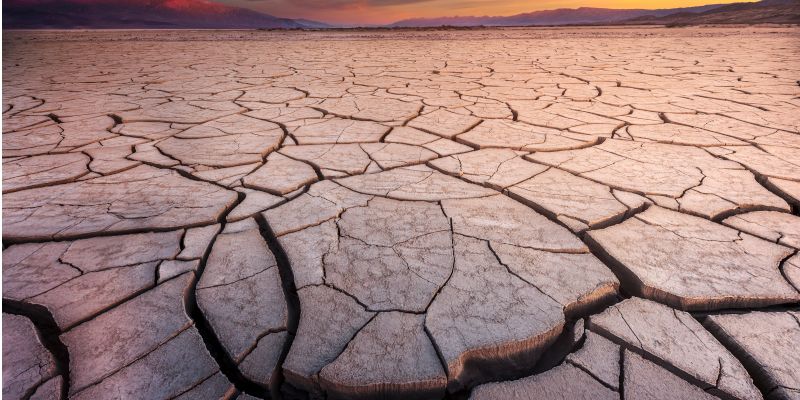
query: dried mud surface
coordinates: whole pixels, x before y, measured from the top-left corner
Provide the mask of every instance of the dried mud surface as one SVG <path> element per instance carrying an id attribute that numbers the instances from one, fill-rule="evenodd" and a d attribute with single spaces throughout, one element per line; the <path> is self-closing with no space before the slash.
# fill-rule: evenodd
<path id="1" fill-rule="evenodd" d="M 5 32 L 3 62 L 3 397 L 9 399 L 372 399 L 800 399 L 800 215 L 800 30 L 786 26 L 683 28 L 576 28 L 297 32 L 235 31 L 73 31 Z"/>

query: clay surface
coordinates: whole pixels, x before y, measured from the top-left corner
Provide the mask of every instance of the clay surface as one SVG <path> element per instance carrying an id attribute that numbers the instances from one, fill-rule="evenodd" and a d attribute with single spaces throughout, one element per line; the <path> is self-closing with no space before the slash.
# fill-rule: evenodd
<path id="1" fill-rule="evenodd" d="M 797 26 L 735 27 L 603 27 L 281 31 L 5 31 L 3 61 L 3 397 L 10 399 L 661 399 L 792 399 L 800 397 L 797 348 L 800 337 L 800 51 Z"/>

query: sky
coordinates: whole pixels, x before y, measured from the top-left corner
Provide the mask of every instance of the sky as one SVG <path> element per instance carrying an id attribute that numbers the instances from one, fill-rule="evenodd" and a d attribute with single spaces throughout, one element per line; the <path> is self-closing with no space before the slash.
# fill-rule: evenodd
<path id="1" fill-rule="evenodd" d="M 593 7 L 610 8 L 642 8 L 651 9 L 684 7 L 711 4 L 739 2 L 748 0 L 605 0 L 423 0 L 215 0 L 221 3 L 241 7 L 245 7 L 277 16 L 291 18 L 303 18 L 338 24 L 385 24 L 408 18 L 454 16 L 482 16 L 486 15 L 497 16 L 512 15 L 531 11 L 561 8 Z"/>

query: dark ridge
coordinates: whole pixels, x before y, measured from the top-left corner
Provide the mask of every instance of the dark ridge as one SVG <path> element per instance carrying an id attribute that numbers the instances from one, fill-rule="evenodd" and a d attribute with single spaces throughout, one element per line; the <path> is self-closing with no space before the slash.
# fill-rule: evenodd
<path id="1" fill-rule="evenodd" d="M 644 359 L 651 362 L 668 371 L 685 381 L 705 391 L 710 391 L 712 394 L 725 400 L 737 400 L 727 393 L 722 391 L 717 388 L 712 386 L 681 369 L 645 351 L 637 346 L 631 344 L 611 334 L 607 331 L 597 326 L 590 323 L 588 327 L 592 332 L 597 334 L 622 347 L 624 358 L 624 350 L 638 355 Z M 621 391 L 624 392 L 624 380 L 621 387 Z"/>
<path id="2" fill-rule="evenodd" d="M 756 181 L 767 190 L 772 193 L 781 198 L 789 204 L 791 214 L 798 216 L 800 216 L 800 202 L 787 193 L 786 193 L 768 180 L 768 177 L 762 174 L 758 173 L 754 170 L 748 168 L 749 171 L 754 174 Z"/>
<path id="3" fill-rule="evenodd" d="M 108 116 L 114 120 L 115 126 L 121 124 L 123 124 L 123 119 L 119 116 L 115 114 L 108 114 Z"/>
<path id="4" fill-rule="evenodd" d="M 786 265 L 790 259 L 794 258 L 798 254 L 800 253 L 798 250 L 794 250 L 792 253 L 783 258 L 780 262 L 778 266 L 779 271 L 786 282 L 797 291 L 800 292 L 800 286 L 796 285 L 789 277 L 786 272 Z M 800 304 L 800 302 L 795 302 L 795 304 Z"/>
<path id="5" fill-rule="evenodd" d="M 219 366 L 220 370 L 237 389 L 259 398 L 267 398 L 267 389 L 248 379 L 238 370 L 238 366 L 226 352 L 219 341 L 213 333 L 210 325 L 197 307 L 194 292 L 191 292 L 187 301 L 187 310 L 191 318 L 195 321 L 195 325 L 203 340 L 207 349 Z"/>
<path id="6" fill-rule="evenodd" d="M 70 378 L 69 368 L 70 364 L 68 349 L 61 341 L 59 336 L 61 332 L 52 315 L 44 306 L 29 304 L 4 298 L 2 302 L 2 312 L 10 314 L 22 316 L 28 318 L 34 325 L 38 331 L 42 344 L 54 357 L 57 372 L 61 375 L 63 379 L 61 388 L 62 394 L 62 398 L 66 398 L 69 392 Z"/>
<path id="7" fill-rule="evenodd" d="M 287 325 L 288 335 L 278 362 L 278 374 L 275 385 L 271 390 L 272 398 L 280 398 L 281 387 L 284 386 L 284 377 L 282 373 L 282 367 L 293 342 L 299 322 L 301 309 L 299 298 L 290 263 L 286 254 L 273 231 L 262 214 L 258 213 L 254 217 L 259 226 L 261 235 L 267 243 L 276 260 L 288 309 L 288 321 Z"/>
<path id="8" fill-rule="evenodd" d="M 731 308 L 708 311 L 692 311 L 690 312 L 695 318 L 701 322 L 708 316 L 715 315 L 738 314 L 744 314 L 752 312 L 787 312 L 789 311 L 800 312 L 800 302 L 793 302 L 795 303 L 780 304 L 760 307 L 738 308 Z"/>
<path id="9" fill-rule="evenodd" d="M 620 345 L 619 352 L 620 352 L 619 357 L 619 391 L 620 399 L 625 399 L 625 371 L 624 367 L 625 361 L 625 348 Z"/>
<path id="10" fill-rule="evenodd" d="M 47 113 L 47 117 L 54 121 L 54 122 L 58 124 L 62 123 L 62 122 L 58 116 L 52 113 L 48 114 Z"/>
<path id="11" fill-rule="evenodd" d="M 713 323 L 707 318 L 702 318 L 698 320 L 706 329 L 713 336 L 742 364 L 747 372 L 753 380 L 753 382 L 765 398 L 770 398 L 769 394 L 775 387 L 770 384 L 770 380 L 761 366 L 751 357 L 746 353 L 748 352 L 723 333 L 720 328 Z"/>
<path id="12" fill-rule="evenodd" d="M 87 2 L 76 0 L 46 0 L 37 2 L 13 1 L 3 2 L 3 29 L 162 29 L 166 28 L 181 29 L 318 29 L 329 27 L 326 23 L 308 20 L 296 20 L 274 16 L 249 9 L 195 0 L 184 2 L 185 6 L 180 8 L 170 7 L 167 0 L 136 1 L 106 0 Z"/>
<path id="13" fill-rule="evenodd" d="M 471 390 L 469 389 L 463 389 L 452 393 L 448 392 L 445 395 L 442 399 L 443 400 L 468 400 L 471 394 Z"/>
<path id="14" fill-rule="evenodd" d="M 576 325 L 580 320 L 566 322 L 564 328 L 556 340 L 542 355 L 534 367 L 532 375 L 539 374 L 549 370 L 563 363 L 567 355 L 581 348 L 585 339 L 585 332 L 581 334 L 576 342 L 574 332 Z M 586 329 L 585 324 L 583 329 Z"/>
<path id="15" fill-rule="evenodd" d="M 205 268 L 207 261 L 218 235 L 214 235 L 198 265 L 197 273 L 185 301 L 185 308 L 190 317 L 195 323 L 197 329 L 202 338 L 207 349 L 218 365 L 220 370 L 237 389 L 248 394 L 261 398 L 268 398 L 268 389 L 248 379 L 239 371 L 238 366 L 224 348 L 215 334 L 210 324 L 198 306 L 196 296 L 196 289 Z M 221 231 L 225 226 L 225 217 L 229 211 L 233 209 L 244 199 L 245 195 L 237 192 L 238 196 L 237 201 L 220 217 Z"/>
<path id="16" fill-rule="evenodd" d="M 588 247 L 591 253 L 596 257 L 611 270 L 620 282 L 620 286 L 619 291 L 621 296 L 635 296 L 645 298 L 649 297 L 642 294 L 642 289 L 645 285 L 636 274 L 635 274 L 623 264 L 613 257 L 598 243 L 587 233 L 582 236 L 583 241 Z"/>
<path id="17" fill-rule="evenodd" d="M 772 206 L 755 205 L 757 206 L 753 206 L 739 207 L 722 212 L 710 218 L 711 221 L 721 224 L 723 220 L 735 216 L 745 214 L 752 212 L 763 211 L 772 211 L 781 212 L 785 213 L 787 210 Z M 681 212 L 685 212 L 686 214 L 698 216 L 705 219 L 709 218 L 681 210 Z M 792 209 L 791 204 L 789 213 Z"/>
<path id="18" fill-rule="evenodd" d="M 310 398 L 309 393 L 303 390 L 297 388 L 287 382 L 283 382 L 280 386 L 280 396 L 277 398 L 281 398 L 285 400 L 309 400 Z"/>
<path id="19" fill-rule="evenodd" d="M 326 179 L 319 166 L 312 162 L 292 157 L 286 154 L 280 153 L 282 155 L 292 160 L 300 162 L 310 166 L 314 170 L 317 177 L 318 181 L 322 181 Z M 305 186 L 308 187 L 316 181 Z M 291 135 L 292 139 L 295 138 Z M 298 142 L 295 140 L 296 144 Z M 276 152 L 280 150 L 279 148 Z"/>
<path id="20" fill-rule="evenodd" d="M 200 223 L 184 225 L 180 227 L 164 227 L 166 228 L 154 227 L 129 229 L 118 231 L 93 232 L 91 233 L 71 235 L 55 239 L 51 237 L 29 238 L 16 239 L 14 238 L 3 238 L 2 243 L 5 248 L 15 244 L 39 243 L 62 242 L 101 237 L 115 236 L 132 234 L 158 232 L 168 232 L 177 230 L 208 226 L 217 222 L 202 222 Z M 238 205 L 238 202 L 233 204 Z"/>

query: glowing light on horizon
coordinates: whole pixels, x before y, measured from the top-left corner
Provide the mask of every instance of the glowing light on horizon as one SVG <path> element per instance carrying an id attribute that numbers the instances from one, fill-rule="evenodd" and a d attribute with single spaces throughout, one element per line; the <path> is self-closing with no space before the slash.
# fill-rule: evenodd
<path id="1" fill-rule="evenodd" d="M 430 18 L 452 16 L 504 16 L 548 9 L 590 7 L 624 9 L 652 9 L 685 7 L 749 1 L 753 0 L 651 0 L 647 1 L 635 0 L 545 0 L 541 1 L 519 0 L 296 0 L 217 0 L 226 4 L 249 8 L 281 17 L 312 19 L 332 23 L 355 24 L 384 24 L 410 18 Z"/>

